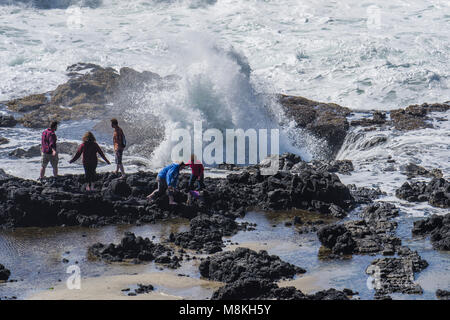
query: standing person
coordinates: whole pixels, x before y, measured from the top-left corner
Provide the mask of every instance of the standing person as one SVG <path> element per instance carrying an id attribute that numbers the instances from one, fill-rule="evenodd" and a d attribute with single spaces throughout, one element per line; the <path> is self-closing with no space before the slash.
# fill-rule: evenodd
<path id="1" fill-rule="evenodd" d="M 205 188 L 204 181 L 204 167 L 202 163 L 197 160 L 196 156 L 192 153 L 190 161 L 186 165 L 190 167 L 191 169 L 191 175 L 189 181 L 189 190 L 193 190 L 194 184 L 196 181 L 197 183 L 197 188 L 200 190 L 204 188 Z"/>
<path id="2" fill-rule="evenodd" d="M 55 120 L 50 124 L 50 128 L 48 128 L 42 132 L 41 141 L 41 146 L 42 156 L 41 165 L 40 176 L 39 180 L 42 180 L 45 176 L 46 167 L 50 161 L 53 169 L 53 174 L 55 177 L 58 176 L 58 160 L 59 162 L 57 151 L 57 144 L 56 146 L 57 139 L 56 132 L 58 124 Z"/>
<path id="3" fill-rule="evenodd" d="M 159 172 L 157 176 L 158 188 L 149 195 L 148 194 L 147 199 L 152 200 L 155 194 L 161 194 L 168 190 L 169 200 L 169 204 L 173 205 L 176 204 L 173 196 L 177 186 L 178 181 L 179 171 L 183 169 L 186 165 L 182 162 L 180 163 L 174 163 L 169 165 L 165 167 Z"/>
<path id="4" fill-rule="evenodd" d="M 123 152 L 126 146 L 126 141 L 125 136 L 122 129 L 118 126 L 118 120 L 114 118 L 112 119 L 111 120 L 111 127 L 114 129 L 113 140 L 115 155 L 115 162 L 117 166 L 115 171 L 116 175 L 120 170 L 122 177 L 125 177 L 124 166 L 123 168 L 122 160 Z"/>
<path id="5" fill-rule="evenodd" d="M 94 190 L 94 184 L 93 184 L 96 179 L 96 169 L 98 161 L 97 153 L 104 159 L 106 163 L 110 164 L 110 161 L 108 160 L 99 146 L 96 142 L 96 140 L 92 132 L 86 132 L 82 139 L 83 143 L 79 147 L 77 152 L 73 158 L 68 162 L 71 163 L 75 162 L 83 154 L 83 164 L 85 172 L 85 178 L 87 183 L 86 190 L 89 191 Z"/>

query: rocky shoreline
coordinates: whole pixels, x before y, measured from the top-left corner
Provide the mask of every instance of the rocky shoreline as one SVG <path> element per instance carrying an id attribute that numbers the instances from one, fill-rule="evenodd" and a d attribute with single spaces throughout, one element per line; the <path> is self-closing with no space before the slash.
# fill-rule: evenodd
<path id="1" fill-rule="evenodd" d="M 207 279 L 225 282 L 224 286 L 214 292 L 211 299 L 255 299 L 346 300 L 358 294 L 350 290 L 327 289 L 308 296 L 294 287 L 279 287 L 277 281 L 304 273 L 305 269 L 282 261 L 279 257 L 243 248 L 225 252 L 224 238 L 245 231 L 251 232 L 257 226 L 235 221 L 251 210 L 279 212 L 289 210 L 302 210 L 318 218 L 311 222 L 296 216 L 288 225 L 294 225 L 299 233 L 316 233 L 322 246 L 317 254 L 320 259 L 329 260 L 351 259 L 353 255 L 377 256 L 366 269 L 366 274 L 374 278 L 375 299 L 388 299 L 391 293 L 421 294 L 423 290 L 414 280 L 416 275 L 429 265 L 418 253 L 403 245 L 402 240 L 396 233 L 401 212 L 394 204 L 375 200 L 386 194 L 379 189 L 344 184 L 336 173 L 350 176 L 355 169 L 350 160 L 333 160 L 343 144 L 351 127 L 364 127 L 365 131 L 388 128 L 402 131 L 433 127 L 430 116 L 434 112 L 450 111 L 450 102 L 409 106 L 404 109 L 372 112 L 372 117 L 349 121 L 352 110 L 333 103 L 323 103 L 296 96 L 275 95 L 286 115 L 298 126 L 326 143 L 325 161 L 305 162 L 295 154 L 283 154 L 279 160 L 279 171 L 271 176 L 261 175 L 261 168 L 267 166 L 270 157 L 258 165 L 245 167 L 223 164 L 218 168 L 228 170 L 226 178 L 205 178 L 206 187 L 198 200 L 188 196 L 188 174 L 180 174 L 179 191 L 175 196 L 178 205 L 169 205 L 165 195 L 148 202 L 145 197 L 157 187 L 155 173 L 141 171 L 127 175 L 126 180 L 113 173 L 99 173 L 94 192 L 86 192 L 84 177 L 80 175 L 65 175 L 38 182 L 10 176 L 0 169 L 0 228 L 71 226 L 96 227 L 121 224 L 146 224 L 178 217 L 189 218 L 189 231 L 169 234 L 160 244 L 127 232 L 119 244 L 96 243 L 88 248 L 90 258 L 103 260 L 109 263 L 120 262 L 143 263 L 155 262 L 165 268 L 177 269 L 187 260 L 200 259 L 199 274 Z M 175 88 L 179 79 L 176 75 L 164 77 L 148 71 L 138 72 L 130 68 L 116 70 L 92 64 L 80 63 L 67 68 L 68 81 L 50 92 L 36 94 L 0 103 L 15 115 L 0 115 L 0 127 L 13 128 L 19 125 L 41 129 L 47 126 L 50 120 L 104 119 L 134 104 L 131 93 L 149 86 L 157 88 Z M 436 208 L 450 208 L 450 183 L 438 168 L 429 170 L 411 163 L 399 169 L 410 179 L 395 191 L 395 197 L 412 203 L 425 202 Z M 448 214 L 414 221 L 413 236 L 429 236 L 434 250 L 450 251 L 450 218 Z M 162 137 L 156 120 L 153 128 L 125 122 L 129 146 L 138 143 L 142 132 L 155 137 L 148 148 L 154 148 Z M 40 156 L 38 144 L 27 149 L 19 148 L 9 152 L 8 157 L 26 159 Z M 74 154 L 77 144 L 64 142 L 59 144 L 59 153 Z M 386 141 L 386 136 L 375 136 L 365 147 L 370 148 Z M 12 272 L 0 264 L 0 281 L 7 281 Z M 359 215 L 358 219 L 345 219 L 355 208 Z M 445 299 L 449 293 L 442 289 L 435 296 Z M 0 144 L 9 144 L 9 139 L 0 137 Z M 95 126 L 100 129 L 106 128 L 103 120 Z M 152 288 L 144 286 L 137 291 L 148 292 Z"/>
<path id="2" fill-rule="evenodd" d="M 99 174 L 95 185 L 97 192 L 84 192 L 84 177 L 76 175 L 67 175 L 38 182 L 13 177 L 0 172 L 0 226 L 7 229 L 16 227 L 81 226 L 98 227 L 110 224 L 134 224 L 151 223 L 176 217 L 184 217 L 190 219 L 190 227 L 188 231 L 170 234 L 161 244 L 127 233 L 119 244 L 93 244 L 88 251 L 91 257 L 109 262 L 128 261 L 132 263 L 147 263 L 153 261 L 167 268 L 179 268 L 182 262 L 195 259 L 198 254 L 210 255 L 205 259 L 201 258 L 199 272 L 204 278 L 226 282 L 224 286 L 215 292 L 211 299 L 348 299 L 352 294 L 332 289 L 307 296 L 293 287 L 279 288 L 276 281 L 306 272 L 303 268 L 285 263 L 275 256 L 270 256 L 264 251 L 257 252 L 239 247 L 234 251 L 224 251 L 223 237 L 234 235 L 241 230 L 252 231 L 255 226 L 247 223 L 237 223 L 235 219 L 244 217 L 248 210 L 279 210 L 298 209 L 309 212 L 319 218 L 320 224 L 313 224 L 296 216 L 292 223 L 300 227 L 298 232 L 315 232 L 323 246 L 318 253 L 320 259 L 347 259 L 353 255 L 374 255 L 393 256 L 374 259 L 365 272 L 372 276 L 376 270 L 379 282 L 375 290 L 375 298 L 387 298 L 386 294 L 398 292 L 410 294 L 421 294 L 422 288 L 413 281 L 416 274 L 427 267 L 428 263 L 415 252 L 402 245 L 401 239 L 395 234 L 399 210 L 393 203 L 373 201 L 383 193 L 378 190 L 344 185 L 335 173 L 336 166 L 321 162 L 307 163 L 291 154 L 281 155 L 279 172 L 272 176 L 262 176 L 259 169 L 266 164 L 241 168 L 238 172 L 232 171 L 224 178 L 206 178 L 201 199 L 191 199 L 187 194 L 188 176 L 181 173 L 179 184 L 180 189 L 175 198 L 179 204 L 175 206 L 169 206 L 167 196 L 162 196 L 149 203 L 145 198 L 156 186 L 156 173 L 139 172 L 128 175 L 126 179 L 122 179 L 111 173 Z M 431 241 L 436 249 L 447 250 L 450 237 L 447 217 L 434 217 L 414 223 L 413 235 L 431 234 Z M 359 210 L 360 220 L 339 221 L 358 206 Z M 431 189 L 435 186 L 438 193 L 443 183 L 429 183 Z M 339 222 L 323 223 L 330 219 Z M 176 254 L 172 246 L 180 248 Z"/>
<path id="3" fill-rule="evenodd" d="M 136 93 L 146 90 L 177 89 L 177 82 L 181 79 L 176 75 L 170 75 L 163 77 L 153 72 L 147 71 L 139 72 L 131 68 L 124 67 L 119 70 L 111 68 L 105 68 L 95 64 L 81 62 L 67 67 L 66 73 L 68 81 L 60 85 L 53 91 L 33 94 L 28 96 L 7 101 L 0 102 L 10 111 L 20 115 L 17 119 L 13 116 L 0 116 L 0 127 L 13 127 L 19 124 L 31 128 L 46 128 L 51 120 L 64 121 L 86 119 L 100 120 L 96 128 L 100 130 L 107 128 L 103 120 L 111 115 L 121 114 L 124 110 L 136 105 Z M 348 117 L 353 114 L 352 110 L 334 103 L 326 103 L 314 101 L 303 97 L 279 94 L 274 97 L 280 104 L 287 117 L 294 120 L 298 127 L 306 130 L 322 141 L 328 146 L 322 150 L 324 159 L 332 159 L 340 149 L 348 133 L 350 127 L 359 126 L 365 127 L 369 130 L 374 130 L 378 127 L 392 127 L 398 130 L 413 130 L 423 128 L 432 128 L 430 113 L 435 112 L 445 112 L 450 110 L 450 102 L 418 105 L 412 105 L 405 108 L 389 111 L 374 111 L 372 119 L 368 118 L 349 121 Z M 143 133 L 154 138 L 145 148 L 153 149 L 161 142 L 163 130 L 155 117 L 154 121 L 147 121 L 143 123 L 129 123 L 125 120 L 121 122 L 127 133 L 127 141 L 131 145 L 141 141 Z"/>

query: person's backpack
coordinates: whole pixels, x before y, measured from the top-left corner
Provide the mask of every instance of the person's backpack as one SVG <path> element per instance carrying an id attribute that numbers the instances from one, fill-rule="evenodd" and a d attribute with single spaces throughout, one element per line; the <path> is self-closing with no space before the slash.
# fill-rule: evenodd
<path id="1" fill-rule="evenodd" d="M 48 129 L 46 129 L 42 134 L 42 152 L 46 154 L 49 154 L 51 150 L 50 151 L 49 138 L 50 133 Z"/>
<path id="2" fill-rule="evenodd" d="M 126 138 L 122 130 L 122 142 L 123 148 L 125 148 L 127 143 L 126 140 Z"/>

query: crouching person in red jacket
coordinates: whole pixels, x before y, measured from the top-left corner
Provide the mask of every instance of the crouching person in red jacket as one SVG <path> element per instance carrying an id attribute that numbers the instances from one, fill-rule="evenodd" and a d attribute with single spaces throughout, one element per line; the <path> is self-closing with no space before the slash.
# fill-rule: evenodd
<path id="1" fill-rule="evenodd" d="M 87 183 L 86 190 L 89 191 L 94 190 L 94 182 L 96 179 L 96 169 L 98 161 L 97 153 L 104 159 L 106 163 L 110 164 L 110 161 L 108 160 L 99 146 L 96 142 L 96 140 L 92 132 L 86 132 L 82 139 L 83 143 L 79 147 L 77 152 L 73 158 L 68 162 L 71 163 L 75 162 L 83 154 L 83 164 L 85 172 L 85 178 Z"/>

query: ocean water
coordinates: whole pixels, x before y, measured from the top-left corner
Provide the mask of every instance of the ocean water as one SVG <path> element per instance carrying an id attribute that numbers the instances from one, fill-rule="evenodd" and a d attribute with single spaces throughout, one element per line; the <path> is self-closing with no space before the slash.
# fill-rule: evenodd
<path id="1" fill-rule="evenodd" d="M 50 90 L 65 80 L 64 70 L 69 65 L 83 60 L 114 67 L 130 66 L 139 70 L 149 70 L 162 74 L 180 73 L 188 67 L 210 59 L 210 48 L 202 43 L 205 39 L 218 45 L 232 46 L 248 59 L 254 83 L 263 86 L 263 91 L 296 94 L 323 101 L 332 101 L 356 109 L 392 109 L 415 103 L 442 101 L 449 98 L 449 43 L 450 6 L 448 0 L 339 1 L 259 0 L 102 0 L 0 0 L 0 70 L 2 77 L 0 88 L 0 101 L 30 93 Z M 213 62 L 217 68 L 227 64 L 225 60 Z"/>

